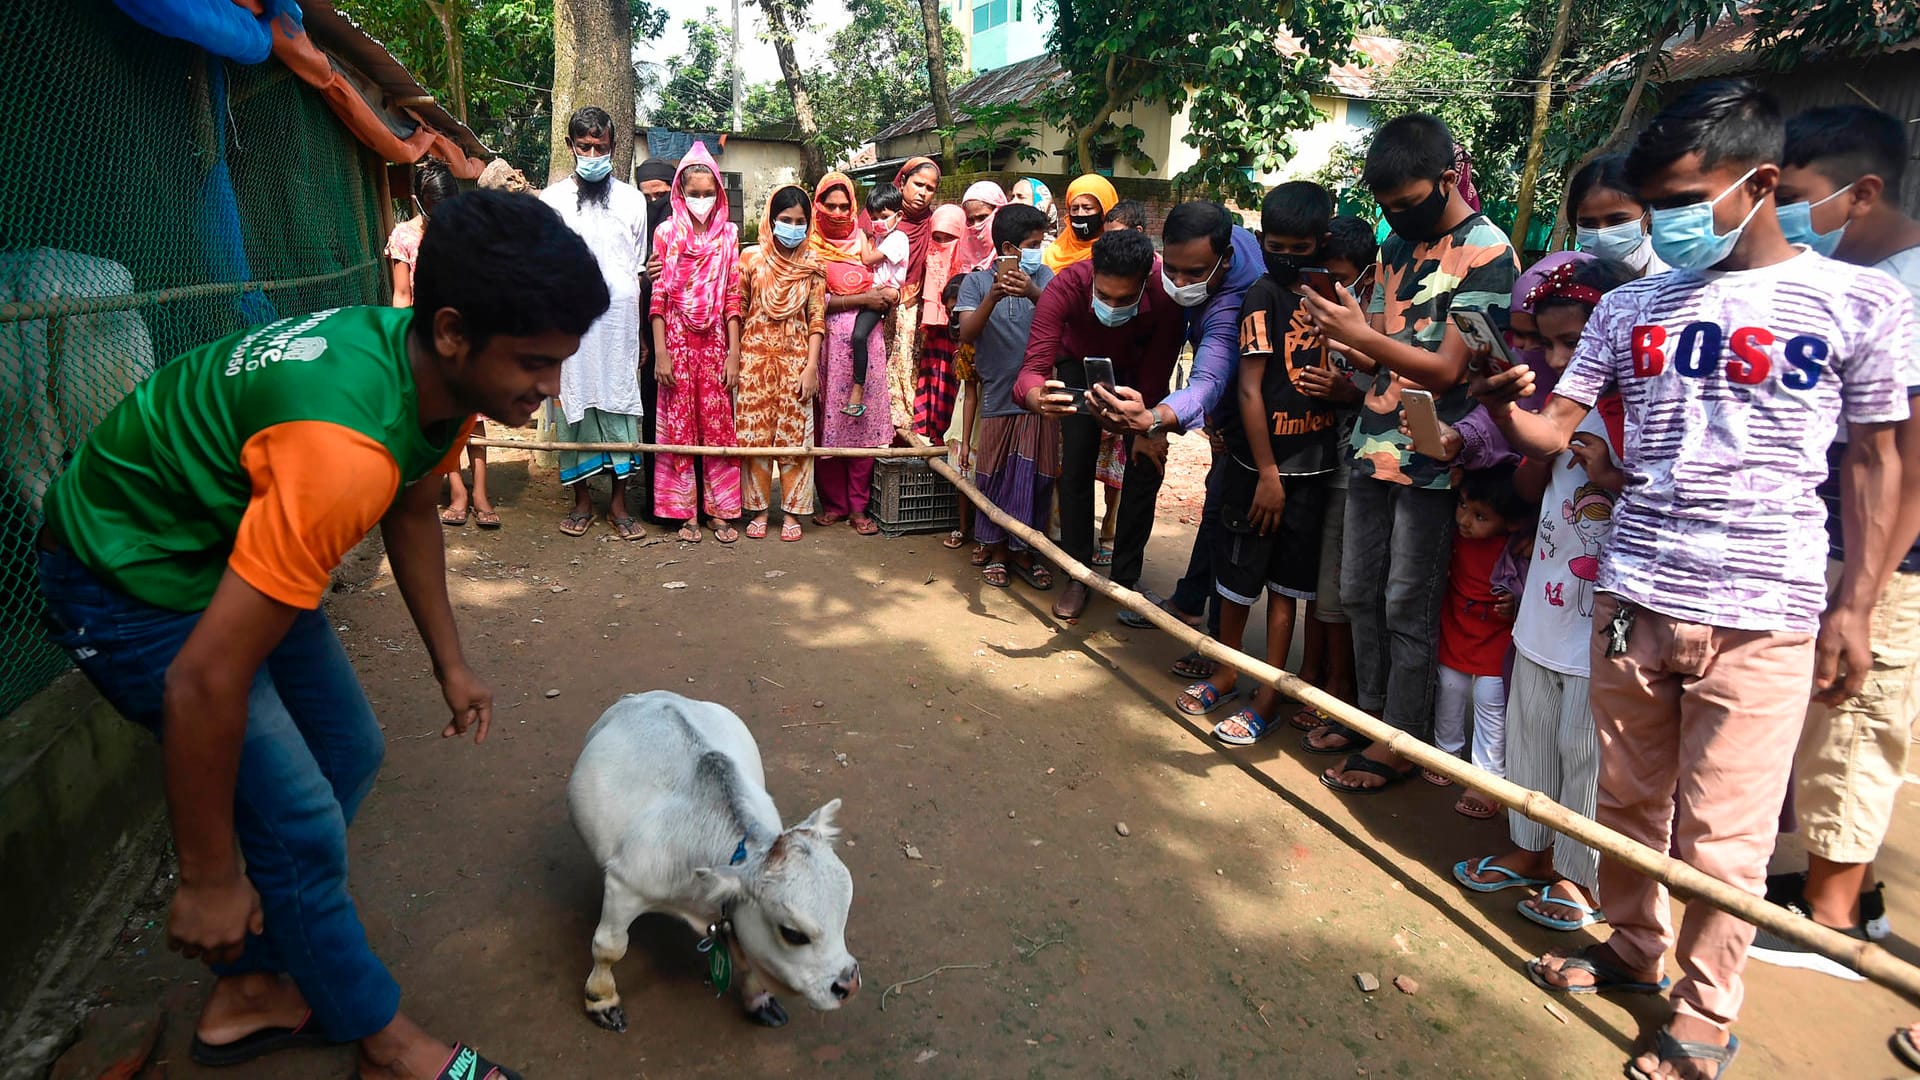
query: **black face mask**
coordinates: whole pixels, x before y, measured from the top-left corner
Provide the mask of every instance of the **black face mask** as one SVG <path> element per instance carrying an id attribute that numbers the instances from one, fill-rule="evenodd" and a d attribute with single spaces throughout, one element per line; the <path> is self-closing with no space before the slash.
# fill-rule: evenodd
<path id="1" fill-rule="evenodd" d="M 647 214 L 650 227 L 655 226 L 671 215 L 671 204 L 670 193 L 664 193 L 647 197 Z"/>
<path id="2" fill-rule="evenodd" d="M 1283 287 L 1290 287 L 1297 283 L 1301 268 L 1315 264 L 1320 255 L 1307 256 L 1294 254 L 1263 252 L 1266 273 Z"/>
<path id="3" fill-rule="evenodd" d="M 1101 233 L 1103 226 L 1103 217 L 1097 213 L 1090 215 L 1069 215 L 1070 226 L 1075 236 L 1081 240 L 1092 240 Z"/>
<path id="4" fill-rule="evenodd" d="M 1401 211 L 1383 210 L 1386 222 L 1393 233 L 1410 243 L 1424 243 L 1432 240 L 1439 222 L 1445 214 L 1449 201 L 1449 195 L 1442 190 L 1437 180 L 1429 197 L 1413 207 Z"/>

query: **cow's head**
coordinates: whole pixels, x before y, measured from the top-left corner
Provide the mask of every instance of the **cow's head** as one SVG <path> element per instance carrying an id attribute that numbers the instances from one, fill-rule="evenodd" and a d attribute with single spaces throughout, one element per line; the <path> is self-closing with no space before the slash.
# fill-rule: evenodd
<path id="1" fill-rule="evenodd" d="M 733 932 L 745 961 L 772 984 L 803 997 L 816 1010 L 833 1010 L 858 992 L 861 983 L 858 965 L 847 949 L 844 934 L 853 891 L 851 875 L 834 851 L 833 842 L 839 831 L 832 822 L 842 802 L 836 798 L 778 836 L 764 856 L 738 867 L 704 868 L 695 871 L 715 906 L 730 907 Z"/>

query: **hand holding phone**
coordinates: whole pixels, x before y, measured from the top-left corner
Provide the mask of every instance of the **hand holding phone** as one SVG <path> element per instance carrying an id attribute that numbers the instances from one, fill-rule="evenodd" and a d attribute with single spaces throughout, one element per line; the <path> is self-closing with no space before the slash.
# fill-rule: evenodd
<path id="1" fill-rule="evenodd" d="M 1339 299 L 1335 282 L 1330 271 L 1324 268 L 1314 267 L 1300 268 L 1299 274 L 1301 282 L 1327 301 L 1338 303 Z"/>
<path id="2" fill-rule="evenodd" d="M 1087 357 L 1084 361 L 1088 386 L 1103 386 L 1110 390 L 1114 389 L 1117 384 L 1112 359 L 1105 357 Z"/>
<path id="3" fill-rule="evenodd" d="M 995 279 L 1001 278 L 1019 266 L 1019 255 L 1000 255 L 995 262 Z"/>
<path id="4" fill-rule="evenodd" d="M 1413 449 L 1419 454 L 1444 462 L 1448 457 L 1443 444 L 1441 429 L 1433 396 L 1428 390 L 1415 388 L 1402 388 L 1401 398 Z"/>
<path id="5" fill-rule="evenodd" d="M 1484 312 L 1472 310 L 1451 312 L 1451 319 L 1462 338 L 1472 350 L 1485 355 L 1484 370 L 1489 374 L 1496 374 L 1510 369 L 1516 362 L 1507 346 L 1504 334 L 1497 330 Z"/>

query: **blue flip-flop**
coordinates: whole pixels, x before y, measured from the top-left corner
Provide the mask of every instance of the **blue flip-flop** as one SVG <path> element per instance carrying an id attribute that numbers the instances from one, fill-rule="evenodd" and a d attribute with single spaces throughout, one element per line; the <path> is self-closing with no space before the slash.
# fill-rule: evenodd
<path id="1" fill-rule="evenodd" d="M 1557 931 L 1574 931 L 1606 921 L 1605 915 L 1598 907 L 1590 906 L 1581 901 L 1579 894 L 1570 883 L 1563 891 L 1566 896 L 1556 895 L 1555 888 L 1562 883 L 1554 882 L 1541 891 L 1538 898 L 1539 902 L 1557 905 L 1572 909 L 1580 913 L 1580 919 L 1563 919 L 1543 914 L 1523 901 L 1516 906 L 1520 915 L 1537 924 Z"/>
<path id="2" fill-rule="evenodd" d="M 1453 875 L 1460 884 L 1472 891 L 1483 893 L 1490 893 L 1509 888 L 1539 888 L 1550 884 L 1545 880 L 1528 878 L 1493 863 L 1498 856 L 1486 856 L 1475 862 L 1464 859 L 1453 866 Z M 1496 873 L 1503 876 L 1503 880 L 1491 883 L 1477 882 L 1470 874 Z"/>
<path id="3" fill-rule="evenodd" d="M 1212 712 L 1226 701 L 1231 699 L 1237 695 L 1238 688 L 1224 693 L 1207 681 L 1198 681 L 1185 688 L 1180 696 L 1176 698 L 1176 708 L 1185 715 L 1200 716 Z M 1185 700 L 1190 697 L 1198 701 L 1201 707 L 1197 709 L 1186 706 Z"/>
<path id="4" fill-rule="evenodd" d="M 1235 746 L 1247 746 L 1254 745 L 1274 723 L 1263 718 L 1253 708 L 1243 708 L 1224 721 L 1215 725 L 1212 732 L 1213 736 L 1223 743 Z M 1227 733 L 1223 728 L 1237 720 L 1244 726 L 1248 734 L 1244 736 Z"/>

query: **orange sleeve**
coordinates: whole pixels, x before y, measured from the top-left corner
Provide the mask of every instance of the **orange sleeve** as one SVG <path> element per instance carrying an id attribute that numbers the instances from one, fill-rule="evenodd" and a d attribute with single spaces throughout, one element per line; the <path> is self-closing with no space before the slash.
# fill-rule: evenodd
<path id="1" fill-rule="evenodd" d="M 459 468 L 460 456 L 467 446 L 468 441 L 474 434 L 481 421 L 476 414 L 466 420 L 448 452 L 433 468 L 431 475 L 442 476 L 456 472 Z"/>
<path id="2" fill-rule="evenodd" d="M 341 425 L 318 421 L 291 421 L 266 428 L 252 436 L 242 449 L 241 462 L 251 481 L 251 498 L 237 531 L 228 566 L 246 582 L 273 599 L 297 608 L 315 609 L 329 586 L 331 572 L 389 509 L 399 489 L 399 468 L 389 452 L 372 438 Z"/>

